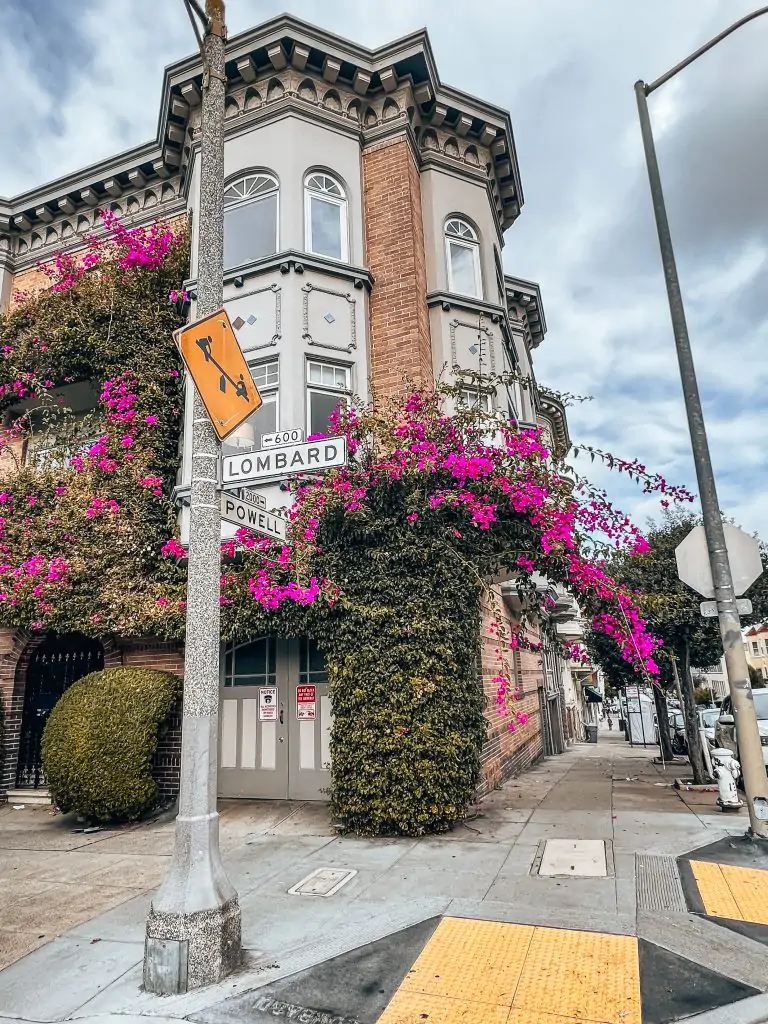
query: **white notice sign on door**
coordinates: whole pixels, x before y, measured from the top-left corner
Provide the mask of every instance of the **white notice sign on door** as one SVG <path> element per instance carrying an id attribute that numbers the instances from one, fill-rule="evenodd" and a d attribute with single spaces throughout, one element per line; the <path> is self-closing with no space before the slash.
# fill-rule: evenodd
<path id="1" fill-rule="evenodd" d="M 278 694 L 277 687 L 259 687 L 259 721 L 269 721 L 276 720 L 277 716 L 277 696 Z"/>

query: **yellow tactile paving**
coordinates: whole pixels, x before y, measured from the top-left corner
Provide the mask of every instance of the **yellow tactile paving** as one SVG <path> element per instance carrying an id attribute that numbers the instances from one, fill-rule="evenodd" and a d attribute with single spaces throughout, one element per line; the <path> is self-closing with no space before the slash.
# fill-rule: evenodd
<path id="1" fill-rule="evenodd" d="M 530 946 L 520 981 L 513 1000 L 513 1008 L 614 1024 L 640 1024 L 641 1017 L 638 950 L 636 939 L 632 937 L 537 927 Z"/>
<path id="2" fill-rule="evenodd" d="M 566 1017 L 544 1013 L 534 1012 L 526 1010 L 518 1010 L 513 1008 L 507 1021 L 507 1024 L 586 1024 L 584 1018 L 572 1017 Z"/>
<path id="3" fill-rule="evenodd" d="M 510 1006 L 535 929 L 527 926 L 512 926 L 499 923 L 465 919 L 444 918 L 401 985 L 404 990 L 421 992 L 443 997 L 466 998 L 469 994 L 472 1000 L 497 1005 Z"/>
<path id="4" fill-rule="evenodd" d="M 741 920 L 741 914 L 731 891 L 723 875 L 720 865 L 712 862 L 690 861 L 691 866 L 702 901 L 706 913 L 712 916 Z"/>
<path id="5" fill-rule="evenodd" d="M 760 924 L 768 925 L 768 871 L 702 861 L 690 861 L 691 866 L 705 911 L 708 915 Z"/>
<path id="6" fill-rule="evenodd" d="M 508 1024 L 510 1011 L 508 1006 L 495 1006 L 485 1003 L 442 997 L 400 989 L 395 995 L 377 1024 Z M 553 1019 L 549 1024 L 561 1024 Z"/>
<path id="7" fill-rule="evenodd" d="M 443 919 L 381 1017 L 378 1024 L 476 1024 L 626 1024 L 641 1024 L 638 942 L 630 937 L 461 919 Z"/>

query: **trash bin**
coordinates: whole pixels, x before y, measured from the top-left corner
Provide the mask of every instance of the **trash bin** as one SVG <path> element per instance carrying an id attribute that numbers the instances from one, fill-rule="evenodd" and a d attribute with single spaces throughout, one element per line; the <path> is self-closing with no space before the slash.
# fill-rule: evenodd
<path id="1" fill-rule="evenodd" d="M 586 724 L 587 742 L 592 743 L 597 743 L 598 728 L 596 724 Z"/>

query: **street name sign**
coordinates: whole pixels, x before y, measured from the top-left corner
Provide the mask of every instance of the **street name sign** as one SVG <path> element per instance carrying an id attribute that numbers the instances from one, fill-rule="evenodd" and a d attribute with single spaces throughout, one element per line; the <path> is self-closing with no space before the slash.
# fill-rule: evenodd
<path id="1" fill-rule="evenodd" d="M 705 598 L 714 598 L 715 594 L 704 527 L 700 525 L 693 528 L 675 550 L 679 579 Z M 731 524 L 725 523 L 723 526 L 735 595 L 740 597 L 763 572 L 758 540 Z"/>
<path id="2" fill-rule="evenodd" d="M 717 602 L 713 600 L 700 603 L 700 613 L 702 617 L 711 618 L 717 617 L 718 613 Z M 745 598 L 736 599 L 736 608 L 737 612 L 740 616 L 744 616 L 752 614 L 753 609 L 751 601 Z"/>
<path id="3" fill-rule="evenodd" d="M 218 436 L 222 441 L 262 406 L 262 400 L 236 338 L 228 316 L 223 308 L 209 316 L 174 332 L 174 338 Z"/>
<path id="4" fill-rule="evenodd" d="M 261 434 L 261 448 L 277 447 L 304 441 L 304 431 L 300 428 L 292 428 L 292 429 Z"/>
<path id="5" fill-rule="evenodd" d="M 252 504 L 261 509 L 266 509 L 267 505 L 266 498 L 260 492 L 244 488 L 239 491 L 239 496 L 242 501 Z"/>
<path id="6" fill-rule="evenodd" d="M 262 450 L 222 457 L 222 487 L 243 487 L 292 474 L 313 472 L 342 467 L 347 464 L 347 446 L 345 437 L 333 437 Z"/>
<path id="7" fill-rule="evenodd" d="M 280 517 L 270 513 L 251 503 L 245 502 L 227 493 L 221 493 L 221 517 L 228 522 L 263 534 L 276 540 L 285 541 L 286 537 L 286 521 Z"/>

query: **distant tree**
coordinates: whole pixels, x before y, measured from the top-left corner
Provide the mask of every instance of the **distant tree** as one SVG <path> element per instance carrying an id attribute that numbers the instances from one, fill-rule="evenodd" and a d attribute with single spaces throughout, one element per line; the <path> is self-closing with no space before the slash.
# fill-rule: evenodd
<path id="1" fill-rule="evenodd" d="M 713 702 L 713 695 L 712 690 L 709 686 L 703 685 L 696 685 L 694 689 L 694 696 L 697 704 L 707 706 Z"/>
<path id="2" fill-rule="evenodd" d="M 691 513 L 667 512 L 661 523 L 650 522 L 647 537 L 649 549 L 645 554 L 614 556 L 610 568 L 613 576 L 636 590 L 640 606 L 649 619 L 652 628 L 665 644 L 659 653 L 659 662 L 676 662 L 680 680 L 687 741 L 694 780 L 699 783 L 705 781 L 705 767 L 697 718 L 692 667 L 704 667 L 717 662 L 722 655 L 722 643 L 717 619 L 704 619 L 700 612 L 701 597 L 678 579 L 675 548 L 701 520 Z M 768 610 L 768 574 L 764 574 L 751 588 L 749 595 L 753 603 L 753 621 L 765 617 Z M 768 558 L 763 547 L 763 563 L 768 565 Z"/>
<path id="3" fill-rule="evenodd" d="M 649 678 L 645 678 L 623 659 L 615 643 L 603 633 L 596 630 L 586 629 L 584 637 L 584 645 L 592 660 L 602 669 L 606 679 L 606 693 L 608 685 L 617 691 L 626 686 L 652 682 Z M 662 661 L 660 678 L 652 683 L 662 755 L 666 761 L 673 758 L 672 742 L 670 733 L 666 692 L 673 682 L 670 663 Z"/>

